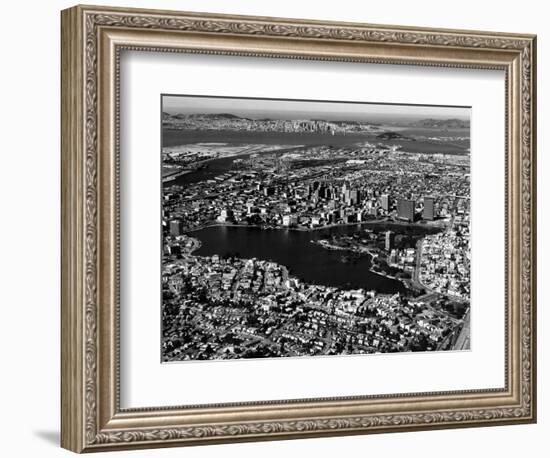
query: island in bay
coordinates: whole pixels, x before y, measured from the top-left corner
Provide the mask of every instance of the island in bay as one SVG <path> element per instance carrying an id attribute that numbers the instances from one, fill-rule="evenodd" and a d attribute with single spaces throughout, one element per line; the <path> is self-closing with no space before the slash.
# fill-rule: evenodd
<path id="1" fill-rule="evenodd" d="M 470 116 L 469 108 L 179 96 L 163 96 L 162 123 L 162 362 L 426 351 L 469 350 L 470 344 Z"/>

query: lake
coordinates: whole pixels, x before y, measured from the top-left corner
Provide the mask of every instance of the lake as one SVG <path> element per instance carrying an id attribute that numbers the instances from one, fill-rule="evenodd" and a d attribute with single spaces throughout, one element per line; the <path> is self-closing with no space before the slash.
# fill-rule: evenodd
<path id="1" fill-rule="evenodd" d="M 202 256 L 221 255 L 236 255 L 241 258 L 255 258 L 276 262 L 287 267 L 290 274 L 308 283 L 351 289 L 361 288 L 386 293 L 406 292 L 405 286 L 399 281 L 373 273 L 369 270 L 370 264 L 370 256 L 350 257 L 345 261 L 350 252 L 329 250 L 310 242 L 313 240 L 327 237 L 335 234 L 351 234 L 362 230 L 360 226 L 348 226 L 312 231 L 302 231 L 283 229 L 264 229 L 253 227 L 240 227 L 214 226 L 201 229 L 190 234 L 202 241 L 202 246 L 193 254 Z"/>

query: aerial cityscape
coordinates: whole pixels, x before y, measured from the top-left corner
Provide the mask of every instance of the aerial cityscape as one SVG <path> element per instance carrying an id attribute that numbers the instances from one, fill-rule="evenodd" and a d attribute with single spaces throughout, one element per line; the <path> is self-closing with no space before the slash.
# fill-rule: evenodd
<path id="1" fill-rule="evenodd" d="M 163 362 L 431 351 L 470 350 L 470 108 L 456 107 L 163 95 L 162 100 L 162 327 L 161 358 Z"/>

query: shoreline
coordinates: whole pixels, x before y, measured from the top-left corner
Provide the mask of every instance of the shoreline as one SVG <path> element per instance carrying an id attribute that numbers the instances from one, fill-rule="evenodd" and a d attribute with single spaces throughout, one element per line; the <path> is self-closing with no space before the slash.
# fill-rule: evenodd
<path id="1" fill-rule="evenodd" d="M 365 248 L 359 251 L 352 248 L 341 247 L 327 243 L 322 243 L 318 241 L 311 240 L 310 242 L 320 246 L 325 249 L 337 251 L 349 251 L 356 254 L 363 255 L 367 254 L 371 259 L 371 260 L 381 255 L 380 254 L 372 251 L 371 249 Z M 410 290 L 410 279 L 400 278 L 396 276 L 388 274 L 382 271 L 375 270 L 371 264 L 368 270 L 373 273 L 380 276 L 401 282 Z"/>
<path id="2" fill-rule="evenodd" d="M 315 240 L 310 240 L 310 242 L 321 247 L 322 248 L 335 251 L 348 251 L 360 255 L 369 255 L 371 265 L 367 269 L 372 273 L 382 277 L 397 281 L 404 285 L 407 291 L 413 292 L 410 279 L 399 278 L 374 269 L 372 265 L 372 260 L 380 255 L 372 250 L 366 248 L 360 251 L 356 251 L 352 248 L 340 247 L 336 245 L 331 245 L 323 244 Z M 254 225 L 255 226 L 247 225 L 230 224 L 218 223 L 212 224 L 186 232 L 195 242 L 194 247 L 189 251 L 189 255 L 199 257 L 201 256 L 193 253 L 202 247 L 202 243 L 199 238 L 190 234 L 191 232 L 198 231 L 205 228 L 222 226 L 229 227 L 251 227 L 262 228 L 262 226 Z M 348 226 L 365 224 L 366 222 L 361 223 L 354 223 L 343 225 L 333 225 L 329 227 Z M 302 230 L 294 228 L 282 228 L 301 231 L 303 232 L 308 230 Z M 371 221 L 371 223 L 382 222 L 379 220 Z M 288 269 L 288 266 L 280 265 L 286 269 Z M 382 220 L 383 223 L 386 220 Z M 328 227 L 323 227 L 324 229 Z"/>
<path id="3" fill-rule="evenodd" d="M 301 232 L 311 232 L 356 226 L 358 230 L 381 224 L 385 224 L 404 227 L 440 227 L 439 225 L 411 223 L 405 221 L 395 220 L 384 217 L 366 221 L 352 223 L 338 224 L 332 224 L 314 228 L 300 227 L 268 226 L 255 224 L 255 225 L 232 223 L 211 222 L 211 223 L 194 228 L 185 230 L 184 233 L 200 242 L 188 253 L 193 256 L 201 256 L 194 253 L 202 247 L 202 243 L 194 233 L 208 228 L 215 227 L 251 228 L 267 230 L 283 230 Z M 378 276 L 401 283 L 409 293 L 413 293 L 419 288 L 426 290 L 426 287 L 412 278 L 400 278 L 397 276 L 374 269 L 373 260 L 381 255 L 376 249 L 363 248 L 358 251 L 352 247 L 348 248 L 329 244 L 321 244 L 319 240 L 312 239 L 310 242 L 325 249 L 339 251 L 348 251 L 360 256 L 368 255 L 370 263 L 368 271 Z"/>
<path id="4" fill-rule="evenodd" d="M 212 227 L 226 227 L 249 228 L 255 228 L 267 230 L 285 230 L 303 232 L 312 232 L 342 227 L 346 227 L 381 224 L 386 223 L 402 226 L 417 226 L 417 225 L 401 221 L 388 219 L 375 219 L 377 220 L 372 220 L 360 222 L 339 224 L 332 224 L 313 228 L 301 227 L 271 226 L 260 225 L 256 224 L 252 225 L 248 224 L 226 223 L 222 223 L 214 222 L 190 229 L 186 229 L 185 232 L 189 233 Z"/>
<path id="5" fill-rule="evenodd" d="M 161 180 L 163 184 L 167 184 L 179 177 L 187 174 L 196 172 L 201 169 L 201 167 L 217 160 L 233 159 L 233 160 L 261 152 L 262 148 L 267 147 L 266 153 L 278 153 L 291 150 L 302 147 L 303 145 L 266 144 L 261 144 L 259 143 L 250 145 L 243 149 L 238 151 L 229 153 L 222 156 L 211 157 L 206 159 L 201 160 L 191 164 L 192 168 L 183 168 L 180 172 L 176 172 L 166 176 L 163 176 Z M 172 148 L 186 146 L 184 145 L 175 145 L 167 148 Z"/>
<path id="6" fill-rule="evenodd" d="M 193 170 L 184 169 L 179 171 L 178 171 L 162 177 L 162 182 L 163 184 L 172 182 L 173 181 L 179 177 L 187 174 L 192 172 Z"/>
<path id="7" fill-rule="evenodd" d="M 287 266 L 276 262 L 282 269 L 284 269 L 289 277 L 293 277 L 301 282 L 317 286 L 329 288 L 343 289 L 344 288 L 315 283 L 311 283 L 294 274 L 292 274 Z M 412 291 L 404 280 L 376 271 L 369 267 L 369 271 L 377 275 L 397 281 L 401 282 L 406 288 L 408 292 Z M 187 255 L 197 257 L 205 257 L 193 253 L 202 247 L 202 242 L 196 237 L 188 236 L 195 241 L 193 248 L 188 251 Z M 391 296 L 395 293 L 381 293 L 375 290 L 377 295 L 387 296 Z M 343 251 L 349 251 L 353 252 L 353 250 L 342 248 L 336 248 L 336 250 Z M 366 250 L 365 253 L 359 253 L 362 254 L 368 254 L 371 258 L 375 256 Z M 239 258 L 242 259 L 260 259 L 258 258 Z M 365 288 L 360 288 L 366 291 L 372 291 Z M 261 259 L 259 260 L 269 262 L 269 260 Z"/>

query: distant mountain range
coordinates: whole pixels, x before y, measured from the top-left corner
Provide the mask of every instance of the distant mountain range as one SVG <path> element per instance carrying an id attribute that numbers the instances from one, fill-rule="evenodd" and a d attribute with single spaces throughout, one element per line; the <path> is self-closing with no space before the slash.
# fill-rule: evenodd
<path id="1" fill-rule="evenodd" d="M 247 121 L 251 119 L 242 117 L 228 113 L 220 113 L 218 114 L 177 114 L 171 116 L 177 119 L 207 119 L 215 121 L 216 120 L 243 120 Z"/>
<path id="2" fill-rule="evenodd" d="M 411 126 L 425 128 L 448 128 L 446 129 L 454 128 L 469 128 L 470 124 L 469 120 L 464 120 L 455 118 L 449 119 L 435 119 L 430 118 L 417 121 L 411 124 Z"/>

